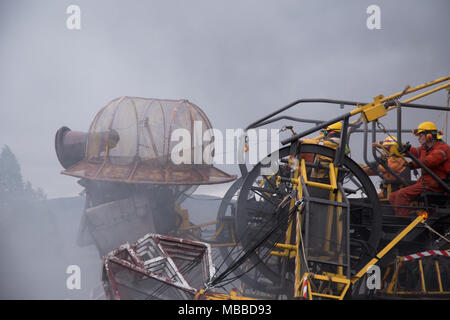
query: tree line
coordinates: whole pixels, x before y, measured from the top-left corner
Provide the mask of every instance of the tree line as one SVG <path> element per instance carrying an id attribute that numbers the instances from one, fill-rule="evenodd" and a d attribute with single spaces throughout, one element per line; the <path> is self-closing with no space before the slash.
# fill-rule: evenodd
<path id="1" fill-rule="evenodd" d="M 21 172 L 21 168 L 17 158 L 8 145 L 4 145 L 0 154 L 0 202 L 7 203 L 11 201 L 36 200 L 46 200 L 46 194 L 42 188 L 33 188 L 32 184 L 28 181 L 24 182 Z"/>

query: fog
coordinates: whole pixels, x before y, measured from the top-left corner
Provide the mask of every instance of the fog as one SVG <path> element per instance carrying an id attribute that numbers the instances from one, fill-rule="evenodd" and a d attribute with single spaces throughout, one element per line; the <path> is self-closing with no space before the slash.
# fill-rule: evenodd
<path id="1" fill-rule="evenodd" d="M 73 177 L 63 175 L 54 150 L 54 139 L 57 129 L 64 125 L 74 130 L 86 131 L 98 110 L 114 98 L 125 96 L 168 99 L 188 99 L 204 110 L 215 128 L 220 130 L 242 128 L 278 108 L 300 98 L 330 98 L 368 102 L 380 94 L 388 95 L 403 90 L 407 84 L 414 86 L 450 74 L 448 31 L 450 27 L 450 6 L 448 0 L 422 1 L 376 1 L 356 0 L 344 1 L 233 1 L 191 1 L 45 0 L 38 1 L 2 0 L 0 6 L 0 147 L 7 144 L 18 158 L 24 179 L 43 189 L 49 198 L 76 197 L 83 190 Z M 21 254 L 13 259 L 21 265 L 14 274 L 22 274 L 27 278 L 14 290 L 9 282 L 10 298 L 85 298 L 92 284 L 82 286 L 86 291 L 79 295 L 65 292 L 66 265 L 87 263 L 90 278 L 96 279 L 100 264 L 94 248 L 76 248 L 75 240 L 83 199 L 77 197 L 80 201 L 64 210 L 59 205 L 51 208 L 45 219 L 30 220 L 30 212 L 22 213 L 22 219 L 3 220 L 2 227 L 30 237 L 15 245 L 17 238 L 5 238 L 5 250 L 14 250 L 16 245 L 24 252 L 31 249 L 25 243 L 36 242 L 37 237 L 46 245 L 54 243 L 53 236 L 57 236 L 62 246 L 42 260 L 57 269 L 52 271 L 44 265 L 39 268 L 50 280 L 55 274 L 62 287 L 51 293 L 34 294 L 39 291 L 29 268 L 32 263 Z M 441 129 L 448 126 L 442 112 L 410 109 L 403 111 L 403 128 L 415 128 L 420 121 L 433 120 Z M 342 110 L 335 106 L 312 105 L 295 108 L 288 114 L 299 117 L 326 120 L 352 109 Z M 69 30 L 65 24 L 69 16 L 65 10 L 73 3 L 81 8 L 81 30 Z M 367 7 L 373 4 L 380 6 L 381 29 L 370 30 L 367 26 Z M 419 101 L 428 104 L 445 106 L 446 92 L 441 92 Z M 196 193 L 222 195 L 229 185 L 219 185 L 212 187 L 200 187 Z M 351 149 L 356 161 L 362 162 L 362 139 L 352 138 Z M 394 128 L 395 112 L 381 119 L 386 128 Z M 221 169 L 233 174 L 239 174 L 237 165 L 218 165 Z M 416 144 L 415 136 L 406 133 L 404 140 Z M 297 132 L 310 126 L 296 126 Z M 46 234 L 50 239 L 40 238 L 39 234 Z"/>
<path id="2" fill-rule="evenodd" d="M 331 1 L 213 1 L 188 1 L 81 1 L 2 1 L 0 9 L 1 42 L 0 59 L 0 92 L 3 102 L 0 111 L 0 144 L 8 144 L 18 157 L 25 177 L 35 185 L 43 187 L 50 198 L 74 195 L 82 189 L 70 178 L 59 174 L 61 167 L 56 158 L 53 144 L 55 131 L 64 124 L 73 130 L 86 131 L 97 111 L 112 99 L 124 95 L 158 98 L 188 99 L 203 108 L 215 128 L 243 128 L 254 120 L 298 98 L 319 97 L 367 101 L 379 94 L 386 95 L 400 91 L 408 84 L 415 85 L 449 74 L 448 37 L 450 7 L 446 0 L 427 3 L 420 1 L 378 1 L 381 11 L 381 30 L 369 30 L 366 25 L 368 1 L 348 1 L 338 5 Z M 302 108 L 293 111 L 294 115 L 325 120 L 331 113 L 340 114 L 337 108 Z M 71 4 L 78 4 L 81 10 L 81 30 L 68 30 L 66 8 Z M 421 111 L 420 115 L 438 121 L 439 126 L 444 126 L 438 112 L 428 114 Z M 445 94 L 440 92 L 428 101 L 440 105 L 444 104 Z M 417 112 L 408 112 L 404 118 L 417 126 Z M 228 171 L 237 171 L 236 166 L 229 165 Z"/>

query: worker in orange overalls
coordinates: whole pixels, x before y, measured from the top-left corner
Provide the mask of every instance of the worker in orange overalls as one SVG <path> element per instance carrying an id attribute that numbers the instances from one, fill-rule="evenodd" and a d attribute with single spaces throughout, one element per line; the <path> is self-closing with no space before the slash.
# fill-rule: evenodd
<path id="1" fill-rule="evenodd" d="M 340 142 L 340 136 L 343 126 L 342 122 L 336 122 L 326 127 L 326 129 L 322 130 L 320 135 L 314 138 L 299 139 L 300 144 L 301 143 L 316 144 L 325 146 L 330 148 L 335 149 L 339 146 Z M 312 158 L 313 154 L 304 154 L 303 156 L 306 161 L 312 162 Z M 345 149 L 346 154 L 350 153 L 350 150 L 348 146 L 346 146 Z"/>
<path id="2" fill-rule="evenodd" d="M 450 170 L 450 147 L 441 140 L 442 136 L 438 131 L 436 125 L 432 122 L 422 122 L 413 133 L 418 136 L 418 140 L 421 146 L 416 148 L 410 146 L 410 153 L 417 158 L 436 175 L 441 179 L 445 180 L 448 178 Z M 409 208 L 400 208 L 395 206 L 408 206 L 410 202 L 424 191 L 441 192 L 445 191 L 432 176 L 422 171 L 422 175 L 416 183 L 392 193 L 389 198 L 390 204 L 394 206 L 394 211 L 397 216 L 409 216 L 411 213 Z M 420 167 L 412 161 L 411 165 L 418 169 Z"/>
<path id="3" fill-rule="evenodd" d="M 339 146 L 341 141 L 340 137 L 343 125 L 342 122 L 336 122 L 326 127 L 326 129 L 321 131 L 320 135 L 314 138 L 308 139 L 299 139 L 300 144 L 301 143 L 318 144 L 330 148 L 335 149 Z M 317 155 L 310 153 L 302 153 L 301 158 L 308 162 L 316 162 L 324 164 L 329 163 L 334 160 L 330 158 L 322 155 Z M 317 178 L 329 175 L 327 170 L 321 169 L 319 170 L 313 170 L 312 176 Z M 351 152 L 347 144 L 345 147 L 345 154 L 347 155 Z"/>
<path id="4" fill-rule="evenodd" d="M 335 149 L 339 146 L 340 142 L 340 136 L 343 126 L 342 122 L 336 122 L 326 127 L 326 129 L 322 131 L 320 135 L 314 138 L 310 139 L 300 139 L 299 142 L 304 143 L 309 143 L 323 145 Z M 345 151 L 347 152 L 348 147 Z"/>
<path id="5" fill-rule="evenodd" d="M 408 161 L 399 153 L 397 141 L 395 137 L 388 137 L 382 142 L 376 142 L 371 146 L 377 147 L 383 150 L 383 159 L 390 170 L 402 178 L 407 184 L 410 180 L 410 172 L 408 168 Z M 401 181 L 397 181 L 396 177 L 387 170 L 381 163 L 378 167 L 380 172 L 382 173 L 383 181 L 381 185 L 381 190 L 378 195 L 380 199 L 389 197 L 390 193 L 399 189 L 401 185 Z M 364 167 L 364 169 L 369 176 L 373 176 L 377 175 L 377 172 L 369 166 Z"/>

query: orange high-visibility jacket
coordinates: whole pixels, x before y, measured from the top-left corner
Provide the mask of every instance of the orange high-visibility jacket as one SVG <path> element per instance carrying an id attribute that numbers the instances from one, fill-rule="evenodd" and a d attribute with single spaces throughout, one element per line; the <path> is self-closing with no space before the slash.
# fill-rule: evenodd
<path id="1" fill-rule="evenodd" d="M 387 166 L 395 173 L 399 174 L 403 172 L 407 167 L 408 162 L 403 158 L 399 157 L 390 156 L 387 161 Z M 387 180 L 395 180 L 395 177 L 391 174 L 381 165 L 379 165 L 379 169 L 383 175 L 383 178 Z M 372 175 L 376 175 L 377 173 L 369 167 L 364 167 L 364 169 L 369 176 Z"/>
<path id="2" fill-rule="evenodd" d="M 412 155 L 419 159 L 419 160 L 441 179 L 445 179 L 449 171 L 450 173 L 450 147 L 445 143 L 439 140 L 430 149 L 426 149 L 424 146 L 416 147 L 411 147 L 410 151 Z M 427 173 L 423 170 L 422 177 L 418 180 L 421 181 L 435 183 L 434 179 Z M 420 168 L 414 161 L 413 163 L 416 168 Z"/>

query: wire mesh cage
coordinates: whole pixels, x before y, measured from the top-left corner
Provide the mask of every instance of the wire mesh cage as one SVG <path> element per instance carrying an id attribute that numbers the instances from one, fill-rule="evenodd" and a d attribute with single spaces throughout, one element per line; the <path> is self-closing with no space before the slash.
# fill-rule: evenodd
<path id="1" fill-rule="evenodd" d="M 189 184 L 193 185 L 225 183 L 233 180 L 237 177 L 226 174 L 212 165 L 214 154 L 214 137 L 211 123 L 203 111 L 196 105 L 186 100 L 168 100 L 131 97 L 122 97 L 113 100 L 101 109 L 94 118 L 87 135 L 86 152 L 84 159 L 61 173 L 82 178 L 116 182 L 163 184 Z"/>

